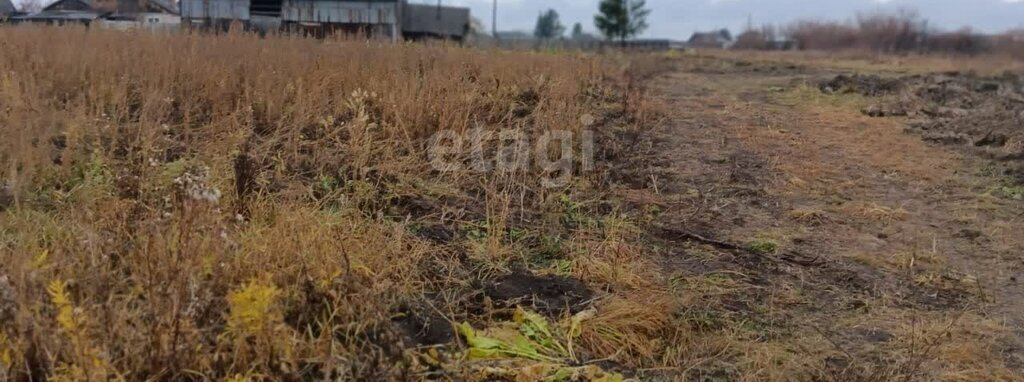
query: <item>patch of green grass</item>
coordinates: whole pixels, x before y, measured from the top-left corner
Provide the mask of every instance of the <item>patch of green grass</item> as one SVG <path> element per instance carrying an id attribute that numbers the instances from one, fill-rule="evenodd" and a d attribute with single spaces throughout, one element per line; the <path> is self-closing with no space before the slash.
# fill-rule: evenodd
<path id="1" fill-rule="evenodd" d="M 542 234 L 539 236 L 540 242 L 540 247 L 537 253 L 544 258 L 552 259 L 556 259 L 564 257 L 565 251 L 563 247 L 563 239 L 557 235 L 547 234 Z"/>
<path id="2" fill-rule="evenodd" d="M 849 110 L 859 111 L 873 104 L 878 103 L 881 99 L 868 97 L 860 94 L 852 93 L 841 93 L 827 94 L 823 93 L 816 87 L 809 84 L 805 84 L 795 87 L 787 91 L 782 92 L 770 90 L 770 98 L 773 102 L 787 106 L 809 108 L 824 107 Z"/>
<path id="3" fill-rule="evenodd" d="M 486 222 L 476 224 L 466 224 L 461 226 L 460 229 L 466 238 L 472 240 L 480 240 L 484 239 L 488 237 L 488 230 Z"/>
<path id="4" fill-rule="evenodd" d="M 520 228 L 510 228 L 508 231 L 508 237 L 511 242 L 520 242 L 526 239 L 530 236 L 530 232 L 528 230 Z"/>
<path id="5" fill-rule="evenodd" d="M 693 330 L 699 332 L 706 332 L 719 331 L 732 325 L 732 323 L 723 312 L 709 308 L 697 308 L 685 311 L 681 313 L 679 318 Z"/>
<path id="6" fill-rule="evenodd" d="M 999 189 L 999 193 L 1004 197 L 1011 199 L 1018 200 L 1024 200 L 1024 186 L 1004 186 Z"/>
<path id="7" fill-rule="evenodd" d="M 694 259 L 707 260 L 714 260 L 720 256 L 710 249 L 706 247 L 698 245 L 690 245 L 685 251 L 686 256 Z"/>
<path id="8" fill-rule="evenodd" d="M 573 270 L 574 266 L 572 260 L 560 259 L 556 259 L 551 262 L 551 267 L 555 274 L 562 276 L 570 276 L 573 274 Z"/>
<path id="9" fill-rule="evenodd" d="M 340 187 L 341 183 L 338 178 L 331 175 L 320 174 L 322 175 L 318 176 L 317 183 L 319 190 L 325 193 L 332 193 Z"/>
<path id="10" fill-rule="evenodd" d="M 643 224 L 654 224 L 665 212 L 661 206 L 654 204 L 645 205 L 642 209 L 642 214 L 636 218 L 638 223 Z"/>
<path id="11" fill-rule="evenodd" d="M 776 252 L 778 249 L 778 244 L 771 240 L 767 240 L 755 239 L 756 240 L 749 241 L 746 246 L 750 251 L 760 254 L 770 254 Z"/>

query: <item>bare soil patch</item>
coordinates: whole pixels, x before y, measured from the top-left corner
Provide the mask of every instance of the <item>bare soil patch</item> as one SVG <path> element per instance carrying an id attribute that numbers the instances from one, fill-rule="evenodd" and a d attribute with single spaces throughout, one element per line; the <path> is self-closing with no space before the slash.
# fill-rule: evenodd
<path id="1" fill-rule="evenodd" d="M 1008 236 L 1002 230 L 1020 226 L 1016 200 L 987 196 L 985 189 L 1001 182 L 1001 175 L 989 171 L 988 163 L 903 133 L 904 119 L 875 119 L 861 113 L 873 100 L 896 101 L 915 84 L 883 73 L 862 76 L 838 75 L 825 67 L 800 67 L 784 75 L 726 62 L 713 62 L 703 57 L 680 59 L 678 70 L 661 78 L 655 92 L 670 105 L 668 125 L 656 144 L 665 158 L 649 171 L 657 176 L 655 199 L 660 207 L 651 240 L 662 246 L 664 271 L 681 286 L 676 293 L 686 307 L 677 314 L 703 343 L 739 350 L 711 356 L 696 351 L 683 361 L 691 378 L 718 378 L 858 380 L 917 380 L 1010 377 L 1019 373 L 1019 301 L 1013 269 L 1020 269 L 1021 239 Z M 808 92 L 806 84 L 823 77 L 832 79 Z M 988 90 L 979 79 L 971 92 Z"/>

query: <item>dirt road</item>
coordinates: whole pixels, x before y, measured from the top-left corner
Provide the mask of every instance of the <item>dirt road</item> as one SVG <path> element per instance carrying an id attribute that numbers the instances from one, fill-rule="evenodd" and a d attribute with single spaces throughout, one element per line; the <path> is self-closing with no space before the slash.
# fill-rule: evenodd
<path id="1" fill-rule="evenodd" d="M 690 346 L 692 364 L 682 365 L 690 378 L 826 379 L 1017 380 L 1024 370 L 1024 293 L 1019 278 L 1024 251 L 1024 202 L 992 193 L 1007 183 L 999 164 L 904 133 L 905 119 L 867 117 L 859 111 L 867 101 L 856 95 L 824 95 L 812 84 L 840 72 L 827 69 L 690 57 L 655 82 L 653 92 L 665 102 L 668 121 L 658 144 L 664 157 L 650 172 L 656 192 L 665 271 L 681 286 L 675 293 L 686 301 L 688 322 L 699 335 Z"/>

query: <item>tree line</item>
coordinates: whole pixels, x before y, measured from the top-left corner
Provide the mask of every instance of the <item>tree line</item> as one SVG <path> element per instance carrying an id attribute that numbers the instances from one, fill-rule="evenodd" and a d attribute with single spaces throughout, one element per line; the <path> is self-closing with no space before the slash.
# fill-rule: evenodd
<path id="1" fill-rule="evenodd" d="M 594 18 L 594 25 L 606 39 L 623 42 L 640 34 L 648 28 L 647 17 L 651 12 L 646 6 L 646 0 L 601 0 L 598 7 L 598 13 Z M 539 39 L 555 39 L 563 37 L 566 30 L 557 11 L 553 9 L 549 9 L 539 14 L 533 36 Z M 576 22 L 573 27 L 571 33 L 571 38 L 580 39 L 585 37 L 582 23 Z"/>
<path id="2" fill-rule="evenodd" d="M 887 53 L 947 53 L 972 55 L 991 52 L 1011 52 L 1024 57 L 1024 32 L 1012 31 L 1000 36 L 987 35 L 965 28 L 954 31 L 945 31 L 932 27 L 927 20 L 914 10 L 901 10 L 893 12 L 878 12 L 858 14 L 851 22 L 812 20 L 801 20 L 779 27 L 767 25 L 758 29 L 751 26 L 737 37 L 733 49 L 769 50 L 780 49 L 780 42 L 785 42 L 785 49 L 830 51 L 859 50 Z"/>

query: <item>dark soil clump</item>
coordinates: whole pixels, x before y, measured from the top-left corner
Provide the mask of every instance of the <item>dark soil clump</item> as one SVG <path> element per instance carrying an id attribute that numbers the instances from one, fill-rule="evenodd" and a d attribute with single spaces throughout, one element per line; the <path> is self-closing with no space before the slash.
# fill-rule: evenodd
<path id="1" fill-rule="evenodd" d="M 510 306 L 515 305 L 523 305 L 550 315 L 555 315 L 566 310 L 575 313 L 584 310 L 593 293 L 579 280 L 572 278 L 552 275 L 540 276 L 520 272 L 500 277 L 485 287 L 485 295 L 499 303 Z"/>
<path id="2" fill-rule="evenodd" d="M 439 314 L 423 307 L 422 309 L 410 309 L 397 318 L 392 321 L 398 327 L 408 343 L 421 346 L 440 345 L 450 343 L 455 337 L 455 333 L 452 325 L 449 321 Z"/>
<path id="3" fill-rule="evenodd" d="M 867 96 L 880 96 L 898 93 L 904 89 L 904 81 L 899 79 L 886 79 L 876 75 L 838 75 L 832 79 L 819 84 L 819 89 L 825 93 L 852 93 L 861 94 Z"/>

